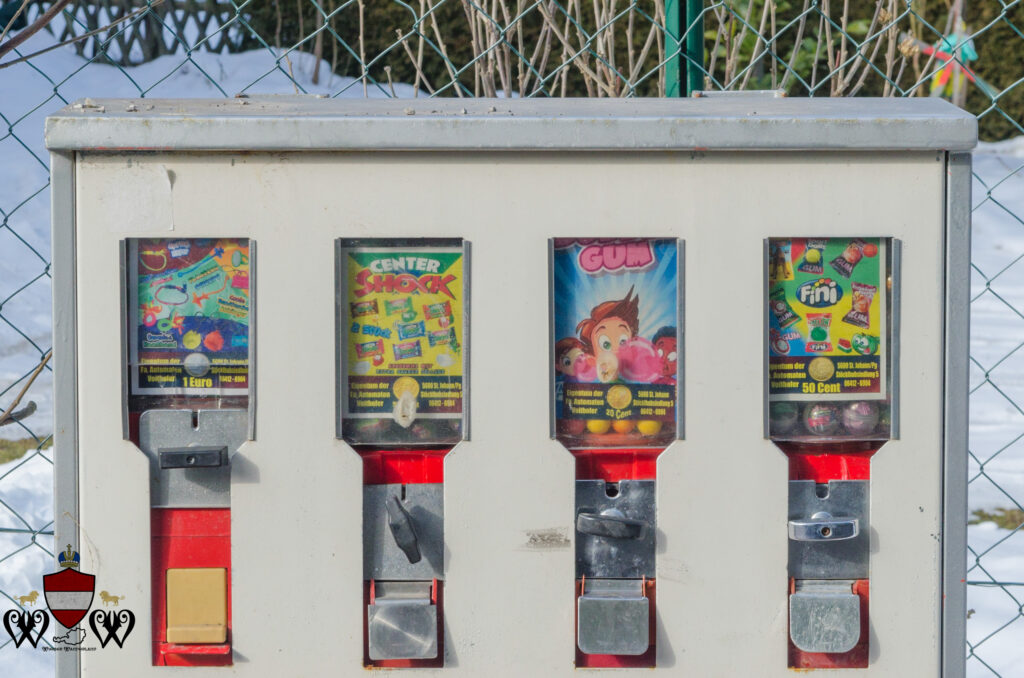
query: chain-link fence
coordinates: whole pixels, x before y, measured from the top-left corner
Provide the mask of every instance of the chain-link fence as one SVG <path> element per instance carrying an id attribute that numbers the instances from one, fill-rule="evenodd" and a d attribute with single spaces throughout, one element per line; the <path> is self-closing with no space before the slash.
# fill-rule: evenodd
<path id="1" fill-rule="evenodd" d="M 1021 675 L 1024 588 L 1019 564 L 1024 558 L 1024 339 L 1024 123 L 1024 4 L 1015 0 L 474 0 L 0 0 L 0 167 L 0 598 L 6 607 L 32 605 L 19 597 L 38 587 L 41 574 L 52 569 L 51 433 L 49 214 L 47 158 L 41 137 L 44 115 L 80 97 L 186 97 L 266 93 L 314 93 L 334 97 L 684 96 L 695 90 L 778 89 L 792 96 L 943 96 L 975 113 L 985 142 L 975 157 L 972 326 L 971 511 L 967 665 L 971 676 Z M 50 658 L 21 650 L 29 669 L 45 674 Z M 14 646 L 0 638 L 0 666 L 13 659 Z"/>

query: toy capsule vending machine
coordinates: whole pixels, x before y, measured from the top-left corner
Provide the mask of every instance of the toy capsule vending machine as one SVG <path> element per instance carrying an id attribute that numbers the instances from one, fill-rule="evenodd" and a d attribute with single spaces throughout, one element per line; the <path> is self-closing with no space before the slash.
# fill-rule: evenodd
<path id="1" fill-rule="evenodd" d="M 869 658 L 870 459 L 893 434 L 893 263 L 898 260 L 895 239 L 878 237 L 824 238 L 770 238 L 767 244 L 767 332 L 768 434 L 789 459 L 788 528 L 789 550 L 789 667 L 794 668 L 867 668 Z"/>
<path id="2" fill-rule="evenodd" d="M 337 241 L 339 365 L 339 434 L 363 459 L 364 666 L 372 667 L 439 667 L 444 665 L 443 630 L 444 523 L 443 461 L 446 455 L 465 435 L 464 376 L 468 321 L 465 243 L 460 239 L 344 239 Z"/>
<path id="3" fill-rule="evenodd" d="M 575 457 L 576 666 L 581 667 L 651 667 L 655 666 L 656 534 L 656 460 L 681 429 L 677 409 L 680 366 L 680 262 L 678 241 L 671 239 L 638 238 L 585 240 L 559 239 L 551 240 L 554 435 Z"/>
<path id="4" fill-rule="evenodd" d="M 126 392 L 129 438 L 148 456 L 150 469 L 153 664 L 173 666 L 225 666 L 231 664 L 231 457 L 250 436 L 250 301 L 251 245 L 246 238 L 144 238 L 126 240 L 128 382 Z"/>

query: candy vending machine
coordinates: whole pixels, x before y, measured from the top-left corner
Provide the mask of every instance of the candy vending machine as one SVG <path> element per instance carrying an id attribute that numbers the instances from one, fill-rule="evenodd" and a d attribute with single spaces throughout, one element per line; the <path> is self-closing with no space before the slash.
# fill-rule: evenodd
<path id="1" fill-rule="evenodd" d="M 583 667 L 652 667 L 656 665 L 656 459 L 677 436 L 681 420 L 677 387 L 682 366 L 679 281 L 681 277 L 680 244 L 667 238 L 617 238 L 589 239 L 556 238 L 551 241 L 554 435 L 575 457 L 576 666 Z"/>
<path id="2" fill-rule="evenodd" d="M 338 433 L 360 456 L 363 462 L 363 567 L 365 592 L 364 665 L 376 667 L 423 667 L 444 665 L 443 601 L 444 569 L 444 457 L 463 437 L 465 428 L 464 371 L 468 323 L 467 244 L 460 239 L 338 239 L 337 248 L 339 376 Z"/>
<path id="3" fill-rule="evenodd" d="M 767 329 L 768 435 L 788 457 L 789 621 L 789 667 L 794 668 L 866 668 L 869 656 L 870 460 L 896 430 L 892 367 L 894 310 L 893 291 L 899 284 L 894 262 L 899 262 L 899 240 L 879 237 L 823 238 L 770 238 L 767 243 Z"/>

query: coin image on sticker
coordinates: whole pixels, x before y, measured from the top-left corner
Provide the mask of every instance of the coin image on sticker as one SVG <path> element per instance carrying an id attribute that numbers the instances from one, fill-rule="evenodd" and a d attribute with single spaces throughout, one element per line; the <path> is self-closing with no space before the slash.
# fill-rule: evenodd
<path id="1" fill-rule="evenodd" d="M 611 387 L 606 395 L 606 399 L 609 405 L 616 409 L 624 409 L 631 403 L 632 397 L 631 393 L 628 387 L 620 385 L 616 385 Z"/>
<path id="2" fill-rule="evenodd" d="M 209 371 L 211 366 L 210 359 L 203 353 L 196 352 L 188 355 L 183 362 L 183 367 L 188 374 L 194 377 L 200 377 L 206 375 Z"/>
<path id="3" fill-rule="evenodd" d="M 835 374 L 835 367 L 831 359 L 823 356 L 819 356 L 810 361 L 808 368 L 809 375 L 816 381 L 827 381 Z"/>
<path id="4" fill-rule="evenodd" d="M 404 376 L 397 379 L 393 387 L 394 394 L 398 399 L 405 393 L 410 393 L 414 399 L 419 393 L 420 388 L 418 382 L 411 377 Z"/>

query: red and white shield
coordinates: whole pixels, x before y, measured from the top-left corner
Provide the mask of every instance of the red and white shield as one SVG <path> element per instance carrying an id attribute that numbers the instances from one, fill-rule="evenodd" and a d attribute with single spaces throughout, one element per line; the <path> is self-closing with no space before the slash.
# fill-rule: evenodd
<path id="1" fill-rule="evenodd" d="M 45 600 L 49 609 L 58 622 L 68 629 L 72 628 L 82 620 L 90 608 L 94 596 L 95 576 L 79 572 L 66 567 L 59 572 L 43 576 Z"/>

